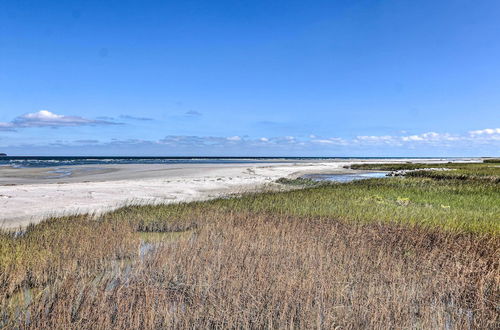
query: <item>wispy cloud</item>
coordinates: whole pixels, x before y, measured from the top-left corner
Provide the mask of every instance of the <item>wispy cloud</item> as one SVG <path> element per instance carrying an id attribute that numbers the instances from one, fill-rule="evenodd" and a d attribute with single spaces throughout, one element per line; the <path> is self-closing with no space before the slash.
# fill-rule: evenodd
<path id="1" fill-rule="evenodd" d="M 94 125 L 116 125 L 120 123 L 104 120 L 99 120 L 89 119 L 78 116 L 68 116 L 56 114 L 46 110 L 41 110 L 37 112 L 25 114 L 17 117 L 10 122 L 0 122 L 0 130 L 14 130 L 18 128 L 43 127 L 50 127 L 55 128 L 60 127 Z"/>
<path id="2" fill-rule="evenodd" d="M 172 146 L 180 146 L 203 147 L 224 146 L 226 145 L 247 142 L 238 136 L 226 137 L 202 136 L 183 136 L 169 135 L 164 138 L 157 141 L 157 143 Z"/>
<path id="3" fill-rule="evenodd" d="M 427 148 L 435 146 L 442 147 L 452 146 L 456 147 L 461 145 L 468 146 L 500 142 L 500 128 L 470 131 L 463 135 L 447 133 L 427 132 L 419 134 L 407 135 L 375 135 L 359 136 L 349 139 L 338 137 L 323 137 L 315 135 L 310 135 L 306 137 L 285 136 L 265 137 L 252 138 L 247 136 L 240 135 L 232 136 L 207 136 L 185 135 L 169 135 L 156 141 L 135 139 L 131 140 L 126 140 L 114 139 L 109 142 L 99 142 L 101 144 L 137 144 L 160 145 L 175 147 L 191 147 L 196 148 L 200 147 L 204 148 L 217 147 L 233 147 L 238 146 L 243 149 L 250 146 L 267 147 L 306 147 L 324 148 L 347 147 L 412 147 L 420 145 Z M 84 143 L 94 144 L 98 141 L 92 140 L 79 140 L 73 142 L 81 144 Z"/>
<path id="4" fill-rule="evenodd" d="M 464 150 L 474 148 L 478 150 L 485 147 L 500 146 L 500 129 L 493 132 L 489 129 L 482 134 L 468 132 L 464 134 L 459 134 L 428 132 L 417 134 L 385 135 L 375 135 L 359 136 L 352 138 L 330 137 L 323 137 L 316 135 L 310 135 L 306 137 L 285 136 L 252 138 L 244 136 L 217 137 L 213 136 L 168 136 L 158 141 L 150 141 L 148 145 L 163 145 L 171 150 L 181 149 L 191 151 L 201 150 L 205 151 L 216 150 L 222 150 L 226 152 L 233 152 L 247 153 L 253 150 L 265 153 L 267 149 L 269 153 L 277 152 L 283 154 L 294 152 L 298 154 L 319 153 L 340 151 L 344 153 L 353 153 L 357 150 L 372 150 L 375 155 L 378 149 L 387 152 L 391 150 L 404 150 L 405 154 L 409 150 L 420 150 L 428 154 L 436 150 Z"/>
<path id="5" fill-rule="evenodd" d="M 418 153 L 428 155 L 433 153 L 446 154 L 447 150 L 454 153 L 465 151 L 470 154 L 500 150 L 500 128 L 487 128 L 468 131 L 463 133 L 429 132 L 413 134 L 403 133 L 396 135 L 362 135 L 349 138 L 334 136 L 322 136 L 318 134 L 295 136 L 270 136 L 250 137 L 245 135 L 221 136 L 169 135 L 157 140 L 129 139 L 93 140 L 92 138 L 69 141 L 59 141 L 55 144 L 40 141 L 27 144 L 32 147 L 46 147 L 50 149 L 51 145 L 74 150 L 96 150 L 106 154 L 110 151 L 128 154 L 133 150 L 143 154 L 200 155 L 304 155 L 345 154 L 350 155 L 358 153 L 375 155 L 388 154 L 408 154 L 409 150 L 413 150 Z M 25 122 L 13 121 L 9 123 L 0 123 L 2 129 L 12 129 L 18 127 L 31 127 L 42 120 L 44 126 L 51 126 L 62 121 L 60 116 L 43 116 L 43 120 L 35 116 L 24 116 L 23 120 L 30 120 L 29 124 Z M 62 116 L 65 120 L 63 125 L 95 124 L 95 122 L 78 116 L 79 120 L 68 121 L 70 117 Z M 3 140 L 0 147 L 27 149 L 28 145 L 15 145 Z"/>
<path id="6" fill-rule="evenodd" d="M 315 135 L 311 135 L 310 137 L 311 139 L 311 143 L 314 143 L 326 145 L 348 145 L 348 141 L 344 139 L 336 137 L 332 138 L 321 139 L 316 137 Z"/>
<path id="7" fill-rule="evenodd" d="M 76 140 L 73 142 L 80 144 L 98 144 L 99 142 L 99 140 L 89 139 L 85 140 Z"/>
<path id="8" fill-rule="evenodd" d="M 152 118 L 144 117 L 140 117 L 128 115 L 120 115 L 119 117 L 120 119 L 129 120 L 146 121 L 150 121 L 154 120 Z"/>
<path id="9" fill-rule="evenodd" d="M 15 131 L 15 129 L 12 124 L 13 123 L 0 122 L 0 131 Z"/>
<path id="10" fill-rule="evenodd" d="M 198 117 L 202 116 L 202 113 L 201 113 L 197 111 L 191 110 L 186 112 L 185 111 L 185 115 L 191 117 Z"/>
<path id="11" fill-rule="evenodd" d="M 375 136 L 371 135 L 373 136 L 357 136 L 354 140 L 348 141 L 352 144 L 370 144 L 394 144 L 399 139 L 396 137 L 386 135 L 380 136 Z"/>

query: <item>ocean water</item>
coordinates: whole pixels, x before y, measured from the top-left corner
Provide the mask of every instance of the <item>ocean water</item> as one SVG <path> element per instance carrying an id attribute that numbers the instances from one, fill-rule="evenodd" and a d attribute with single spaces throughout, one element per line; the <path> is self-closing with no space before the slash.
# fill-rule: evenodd
<path id="1" fill-rule="evenodd" d="M 223 158 L 209 157 L 205 158 L 175 157 L 0 157 L 0 166 L 7 166 L 15 168 L 33 168 L 54 167 L 84 165 L 96 165 L 119 164 L 230 164 L 262 162 L 275 162 L 285 160 L 282 158 L 278 158 L 270 160 L 269 158 Z"/>
<path id="2" fill-rule="evenodd" d="M 353 157 L 10 157 L 0 157 L 0 166 L 7 166 L 17 168 L 44 167 L 55 167 L 79 165 L 94 165 L 117 164 L 240 164 L 260 162 L 272 162 L 289 161 L 312 160 L 347 159 L 353 159 Z M 354 159 L 385 159 L 389 158 L 394 159 L 399 157 L 357 157 Z"/>

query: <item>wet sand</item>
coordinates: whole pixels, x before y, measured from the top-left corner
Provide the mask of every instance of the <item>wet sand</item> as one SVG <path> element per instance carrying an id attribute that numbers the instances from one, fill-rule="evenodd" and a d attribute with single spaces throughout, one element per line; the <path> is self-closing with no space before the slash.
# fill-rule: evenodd
<path id="1" fill-rule="evenodd" d="M 109 211 L 128 204 L 147 204 L 181 202 L 210 199 L 230 194 L 257 190 L 266 185 L 273 185 L 274 181 L 282 177 L 297 177 L 305 174 L 336 173 L 354 173 L 343 167 L 352 163 L 369 162 L 405 162 L 411 159 L 383 160 L 365 160 L 297 161 L 286 163 L 214 164 L 149 164 L 93 165 L 47 168 L 25 168 L 15 169 L 8 167 L 0 167 L 0 227 L 13 228 L 38 222 L 47 217 L 83 213 L 96 213 Z M 439 160 L 426 160 L 426 162 L 439 162 Z"/>

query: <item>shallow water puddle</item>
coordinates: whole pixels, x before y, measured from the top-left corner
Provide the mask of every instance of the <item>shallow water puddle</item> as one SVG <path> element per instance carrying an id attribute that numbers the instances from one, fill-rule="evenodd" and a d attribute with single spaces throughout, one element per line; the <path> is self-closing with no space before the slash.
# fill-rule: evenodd
<path id="1" fill-rule="evenodd" d="M 303 178 L 310 179 L 317 181 L 327 181 L 340 182 L 342 183 L 360 180 L 375 178 L 383 178 L 387 177 L 387 172 L 368 172 L 364 173 L 340 174 L 314 174 L 304 175 Z"/>

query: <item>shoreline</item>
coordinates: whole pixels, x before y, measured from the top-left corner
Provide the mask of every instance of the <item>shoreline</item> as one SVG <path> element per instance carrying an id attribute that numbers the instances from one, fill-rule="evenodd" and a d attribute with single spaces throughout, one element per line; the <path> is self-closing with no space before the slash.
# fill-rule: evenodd
<path id="1" fill-rule="evenodd" d="M 317 161 L 297 161 L 270 163 L 220 164 L 130 164 L 108 165 L 72 165 L 72 176 L 47 178 L 44 174 L 59 168 L 0 168 L 0 228 L 8 229 L 26 226 L 31 223 L 36 223 L 50 217 L 89 213 L 97 214 L 110 211 L 131 204 L 153 204 L 187 202 L 206 200 L 249 191 L 256 191 L 282 177 L 294 178 L 307 174 L 318 174 L 327 173 L 336 174 L 357 173 L 343 167 L 357 163 L 390 163 L 413 162 L 440 163 L 447 162 L 441 159 L 364 159 Z"/>

